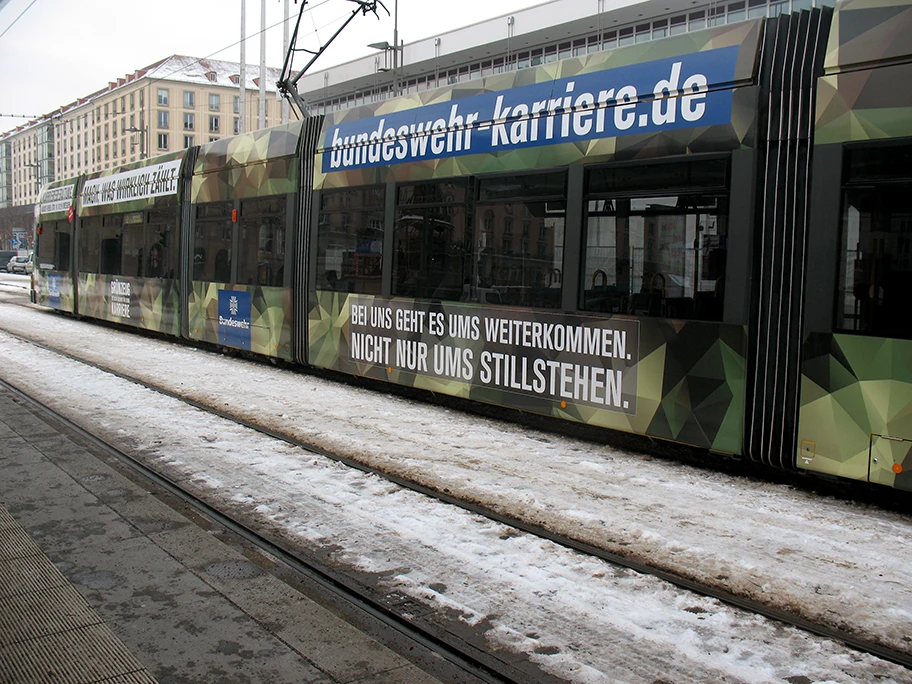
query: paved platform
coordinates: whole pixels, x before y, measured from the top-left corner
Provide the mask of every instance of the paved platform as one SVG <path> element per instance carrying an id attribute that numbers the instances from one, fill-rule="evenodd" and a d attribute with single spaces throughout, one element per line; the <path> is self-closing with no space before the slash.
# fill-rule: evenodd
<path id="1" fill-rule="evenodd" d="M 372 682 L 420 684 L 439 681 L 354 624 L 280 579 L 281 569 L 269 558 L 229 544 L 213 529 L 172 507 L 63 432 L 46 424 L 26 403 L 0 385 L 0 683 L 160 682 Z"/>

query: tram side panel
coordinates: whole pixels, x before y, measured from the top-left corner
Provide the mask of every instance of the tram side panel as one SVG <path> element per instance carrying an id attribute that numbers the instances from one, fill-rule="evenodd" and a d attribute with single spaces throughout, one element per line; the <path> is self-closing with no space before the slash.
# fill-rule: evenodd
<path id="1" fill-rule="evenodd" d="M 294 358 L 293 339 L 293 261 L 298 230 L 296 205 L 299 186 L 299 165 L 298 156 L 301 122 L 290 124 L 217 141 L 202 146 L 194 168 L 191 197 L 192 242 L 190 285 L 188 296 L 189 338 L 217 345 L 290 361 Z"/>
<path id="2" fill-rule="evenodd" d="M 89 176 L 83 182 L 77 202 L 78 226 L 76 262 L 78 302 L 78 313 L 85 316 L 176 336 L 180 335 L 180 280 L 179 276 L 180 194 L 180 172 L 187 152 L 183 150 Z"/>
<path id="3" fill-rule="evenodd" d="M 801 401 L 796 462 L 802 469 L 912 490 L 912 297 L 912 123 L 912 92 L 897 85 L 912 81 L 912 6 L 871 0 L 838 5 L 827 53 L 826 74 L 819 80 L 815 138 L 815 202 L 812 215 L 817 272 L 810 285 L 807 325 L 803 353 Z M 859 34 L 858 26 L 871 27 Z"/>
<path id="4" fill-rule="evenodd" d="M 74 284 L 75 220 L 76 196 L 79 178 L 71 178 L 52 183 L 43 190 L 39 204 L 36 229 L 33 273 L 32 278 L 34 303 L 57 310 L 72 313 L 77 309 Z"/>
<path id="5" fill-rule="evenodd" d="M 487 78 L 481 85 L 458 85 L 328 116 L 316 164 L 316 228 L 313 232 L 309 362 L 315 365 L 490 403 L 738 454 L 743 446 L 747 307 L 726 306 L 726 290 L 748 302 L 750 208 L 729 205 L 734 154 L 754 147 L 757 109 L 756 62 L 762 23 L 757 20 L 586 57 Z M 734 244 L 747 263 L 728 264 L 727 253 Z"/>

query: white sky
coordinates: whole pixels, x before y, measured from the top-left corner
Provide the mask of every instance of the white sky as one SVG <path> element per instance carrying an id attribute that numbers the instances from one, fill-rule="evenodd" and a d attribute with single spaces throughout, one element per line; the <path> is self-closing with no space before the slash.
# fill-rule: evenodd
<path id="1" fill-rule="evenodd" d="M 104 87 L 111 81 L 173 54 L 240 61 L 240 0 L 158 0 L 149 3 L 118 0 L 9 0 L 0 11 L 0 114 L 42 115 Z M 383 0 L 391 15 L 379 12 L 380 18 L 358 15 L 312 68 L 318 70 L 374 52 L 367 44 L 386 40 L 392 43 L 394 3 L 398 1 L 399 38 L 407 43 L 543 2 L 537 0 Z M 345 0 L 311 0 L 300 30 L 299 46 L 316 49 L 315 26 L 320 40 L 326 40 L 352 11 L 353 4 Z M 284 62 L 283 35 L 284 0 L 266 0 L 266 65 L 280 68 Z M 261 0 L 246 0 L 247 62 L 259 63 Z M 25 123 L 28 119 L 0 117 L 0 133 Z M 301 4 L 290 0 L 291 32 Z M 299 69 L 306 65 L 306 55 L 299 55 L 294 62 Z"/>
<path id="2" fill-rule="evenodd" d="M 664 583 L 561 548 L 257 434 L 125 381 L 5 335 L 7 330 L 103 364 L 373 466 L 564 533 L 585 542 L 716 583 L 725 588 L 912 652 L 912 520 L 908 517 L 771 484 L 742 479 L 408 401 L 59 316 L 27 304 L 27 277 L 1 274 L 0 283 L 0 377 L 36 396 L 112 443 L 123 444 L 201 496 L 226 503 L 300 543 L 381 578 L 386 589 L 459 611 L 467 624 L 485 625 L 489 647 L 526 653 L 545 670 L 571 683 L 653 682 L 909 682 L 909 671 L 828 641 L 728 607 Z"/>

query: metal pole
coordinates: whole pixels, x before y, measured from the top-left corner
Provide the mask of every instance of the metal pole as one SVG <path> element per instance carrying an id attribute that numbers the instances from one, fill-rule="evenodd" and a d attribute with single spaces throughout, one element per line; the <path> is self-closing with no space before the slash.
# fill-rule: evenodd
<path id="1" fill-rule="evenodd" d="M 283 35 L 283 54 L 288 54 L 289 44 L 289 0 L 284 0 L 284 12 Z M 281 122 L 284 124 L 288 123 L 290 116 L 290 106 L 287 98 L 282 98 L 281 115 Z"/>
<path id="2" fill-rule="evenodd" d="M 246 132 L 246 0 L 241 0 L 241 23 L 240 28 L 241 32 L 240 55 L 240 82 L 239 101 L 239 128 L 238 133 L 242 133 Z"/>
<path id="3" fill-rule="evenodd" d="M 259 115 L 258 128 L 262 129 L 266 127 L 266 47 L 265 42 L 266 20 L 266 0 L 261 0 L 261 12 L 260 53 L 259 80 Z"/>
<path id="4" fill-rule="evenodd" d="M 398 37 L 398 0 L 394 0 L 394 13 L 393 58 L 393 71 L 394 83 L 393 92 L 394 96 L 399 96 L 398 60 L 398 54 L 400 47 Z"/>

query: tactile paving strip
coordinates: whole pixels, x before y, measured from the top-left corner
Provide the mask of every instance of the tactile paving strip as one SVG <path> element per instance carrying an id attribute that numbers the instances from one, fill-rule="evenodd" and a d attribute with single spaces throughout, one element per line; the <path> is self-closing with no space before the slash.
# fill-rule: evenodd
<path id="1" fill-rule="evenodd" d="M 83 598 L 43 553 L 40 548 L 15 521 L 4 507 L 0 505 L 0 682 L 12 684 L 90 684 L 96 682 L 131 684 L 155 684 L 154 680 L 144 667 L 95 613 Z"/>

